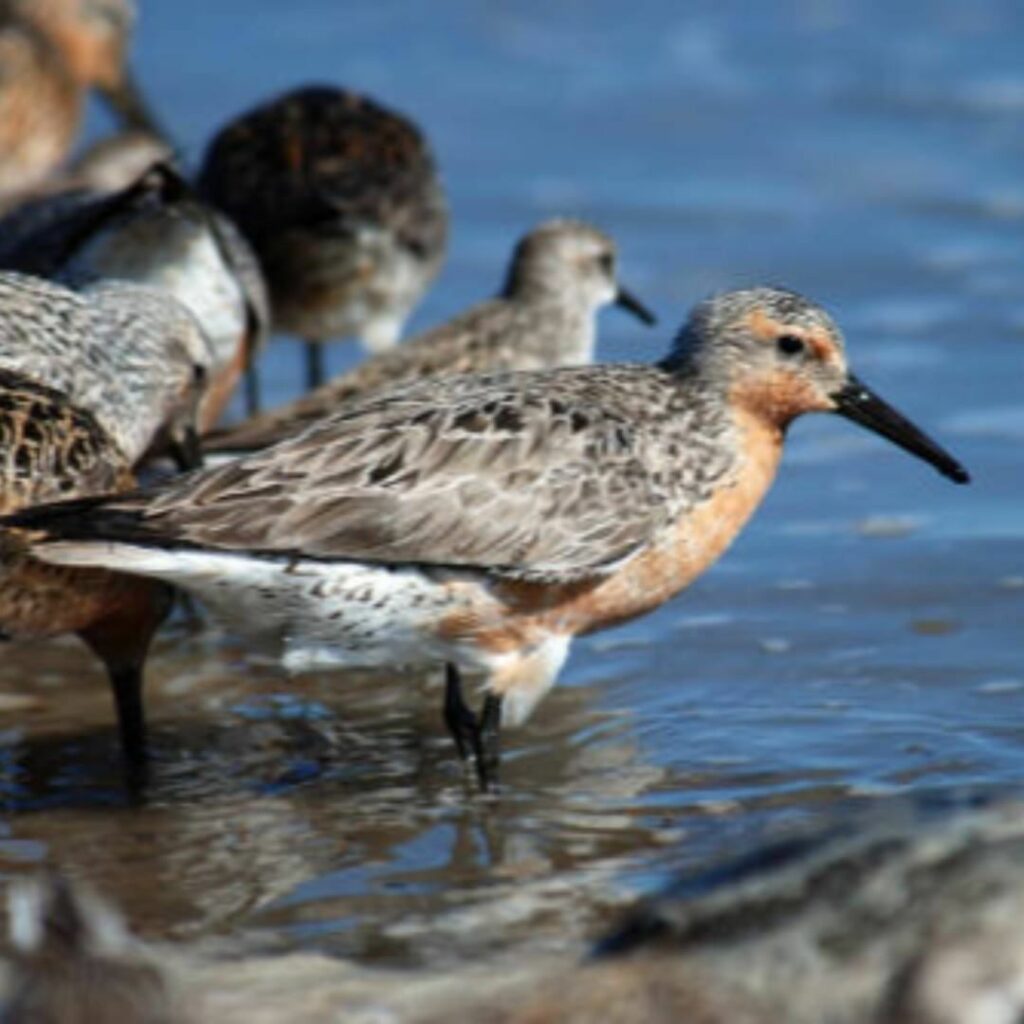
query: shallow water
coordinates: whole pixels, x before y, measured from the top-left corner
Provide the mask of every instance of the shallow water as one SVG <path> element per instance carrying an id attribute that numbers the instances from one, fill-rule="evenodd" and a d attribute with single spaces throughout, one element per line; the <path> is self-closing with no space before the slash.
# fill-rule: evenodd
<path id="1" fill-rule="evenodd" d="M 1021 284 L 1024 170 L 1024 10 L 1010 0 L 951 0 L 646 3 L 628 15 L 612 0 L 345 4 L 152 0 L 144 6 L 136 56 L 142 78 L 190 157 L 222 119 L 279 88 L 311 78 L 349 83 L 415 115 L 431 135 L 451 194 L 454 222 L 450 261 L 413 325 L 434 323 L 495 288 L 513 237 L 539 218 L 564 212 L 594 219 L 620 240 L 625 279 L 663 318 L 649 333 L 612 311 L 603 314 L 603 358 L 655 358 L 691 302 L 714 288 L 758 281 L 788 284 L 825 302 L 845 327 L 857 372 L 956 452 L 976 478 L 961 489 L 848 423 L 820 417 L 795 426 L 776 489 L 726 558 L 683 596 L 637 623 L 578 642 L 559 686 L 525 729 L 506 735 L 504 793 L 494 803 L 475 798 L 457 767 L 439 716 L 439 679 L 395 673 L 284 675 L 238 639 L 178 620 L 158 640 L 148 686 L 157 762 L 143 802 L 126 797 L 118 773 L 109 696 L 100 670 L 74 641 L 2 650 L 0 737 L 0 871 L 13 874 L 45 862 L 65 865 L 119 900 L 146 936 L 247 938 L 274 949 L 313 948 L 390 964 L 454 962 L 501 951 L 580 946 L 634 893 L 656 886 L 672 868 L 700 866 L 755 839 L 889 795 L 1014 786 L 1024 767 L 1024 527 L 1022 497 L 1024 294 Z M 294 393 L 301 373 L 297 347 L 284 341 L 270 349 L 263 377 L 274 400 Z M 337 369 L 356 358 L 350 345 L 330 353 Z"/>

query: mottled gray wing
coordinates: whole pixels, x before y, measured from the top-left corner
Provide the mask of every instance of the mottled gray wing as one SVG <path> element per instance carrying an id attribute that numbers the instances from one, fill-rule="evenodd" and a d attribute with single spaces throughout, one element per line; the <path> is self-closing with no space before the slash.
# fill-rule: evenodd
<path id="1" fill-rule="evenodd" d="M 664 496 L 655 492 L 639 451 L 642 441 L 619 395 L 623 377 L 642 380 L 655 372 L 642 369 L 588 367 L 546 373 L 454 378 L 393 390 L 320 422 L 299 436 L 250 457 L 185 479 L 143 502 L 140 527 L 154 537 L 229 550 L 293 553 L 320 558 L 485 567 L 521 577 L 564 579 L 600 574 L 648 542 L 667 514 Z"/>
<path id="2" fill-rule="evenodd" d="M 254 415 L 233 427 L 212 432 L 204 438 L 204 450 L 211 452 L 226 451 L 254 451 L 294 436 L 320 419 L 388 387 L 407 382 L 436 377 L 514 369 L 516 346 L 507 342 L 516 309 L 502 300 L 491 300 L 472 308 L 450 321 L 396 347 L 368 358 L 354 368 L 291 402 Z M 524 323 L 519 325 L 525 331 L 533 325 Z"/>

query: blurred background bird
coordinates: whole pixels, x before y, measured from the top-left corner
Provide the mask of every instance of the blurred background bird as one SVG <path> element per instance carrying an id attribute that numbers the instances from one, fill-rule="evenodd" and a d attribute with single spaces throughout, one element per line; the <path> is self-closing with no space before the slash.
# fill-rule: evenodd
<path id="1" fill-rule="evenodd" d="M 42 197 L 19 206 L 0 222 L 0 268 L 51 278 L 76 288 L 103 280 L 129 280 L 160 290 L 177 300 L 194 315 L 210 345 L 209 380 L 200 404 L 196 429 L 203 434 L 218 422 L 239 380 L 266 339 L 270 318 L 268 298 L 258 263 L 248 243 L 225 215 L 206 204 L 171 166 L 161 161 L 148 169 L 138 180 L 120 191 L 105 193 L 81 188 Z"/>
<path id="2" fill-rule="evenodd" d="M 104 99 L 123 128 L 159 136 L 161 130 L 137 87 L 127 57 L 136 12 L 132 0 L 1 0 L 0 11 L 0 203 L 37 185 L 63 163 L 77 138 L 86 94 L 93 89 Z"/>
<path id="3" fill-rule="evenodd" d="M 118 911 L 86 886 L 55 874 L 32 879 L 21 879 L 10 883 L 7 895 L 9 942 L 9 973 L 0 1018 L 7 1024 L 183 1024 L 190 1018 L 183 995 L 153 955 L 131 933 Z"/>
<path id="4" fill-rule="evenodd" d="M 463 373 L 534 369 L 591 363 L 597 339 L 596 314 L 608 303 L 615 303 L 649 325 L 655 322 L 653 315 L 618 279 L 617 247 L 610 237 L 586 222 L 556 218 L 538 225 L 517 242 L 501 292 L 396 348 L 378 354 L 299 399 L 252 417 L 234 428 L 212 435 L 205 444 L 208 451 L 241 451 L 264 447 L 296 432 L 321 417 L 388 384 Z"/>
<path id="5" fill-rule="evenodd" d="M 198 177 L 200 194 L 227 213 L 256 249 L 269 287 L 275 328 L 306 341 L 308 387 L 324 383 L 323 343 L 356 336 L 374 353 L 395 345 L 411 311 L 439 271 L 446 251 L 448 220 L 447 205 L 430 148 L 421 131 L 406 117 L 354 92 L 326 86 L 298 88 L 236 118 L 219 131 L 208 146 Z"/>

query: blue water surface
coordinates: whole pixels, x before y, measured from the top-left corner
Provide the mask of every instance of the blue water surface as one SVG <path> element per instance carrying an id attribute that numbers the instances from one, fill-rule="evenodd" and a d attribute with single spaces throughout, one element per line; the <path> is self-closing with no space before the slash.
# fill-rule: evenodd
<path id="1" fill-rule="evenodd" d="M 620 242 L 623 278 L 662 318 L 650 332 L 610 309 L 601 316 L 603 359 L 656 359 L 694 301 L 715 289 L 757 282 L 785 284 L 821 300 L 843 325 L 857 373 L 956 452 L 975 478 L 963 489 L 847 422 L 820 416 L 794 426 L 777 486 L 725 559 L 685 594 L 637 623 L 578 642 L 558 687 L 525 730 L 507 737 L 505 791 L 498 803 L 476 801 L 456 767 L 439 716 L 437 679 L 321 673 L 287 683 L 271 662 L 213 626 L 196 632 L 179 623 L 160 641 L 149 673 L 158 759 L 151 797 L 142 807 L 119 801 L 107 693 L 98 669 L 74 644 L 20 652 L 0 664 L 0 682 L 44 704 L 38 731 L 13 721 L 0 774 L 11 834 L 0 843 L 9 870 L 43 859 L 70 865 L 122 900 L 148 934 L 185 936 L 263 931 L 283 948 L 312 946 L 368 960 L 401 963 L 480 958 L 490 951 L 584 942 L 622 902 L 679 867 L 702 865 L 757 838 L 893 796 L 1016 788 L 1024 772 L 1024 280 L 1024 7 L 1009 0 L 785 0 L 769 3 L 585 0 L 376 0 L 372 2 L 143 0 L 135 60 L 141 78 L 188 159 L 197 162 L 212 131 L 243 108 L 295 84 L 322 80 L 361 89 L 416 118 L 432 141 L 449 192 L 454 226 L 446 270 L 415 315 L 413 329 L 436 323 L 497 288 L 513 239 L 540 218 L 563 213 L 593 219 Z M 265 354 L 264 377 L 272 401 L 292 396 L 302 375 L 298 346 L 283 339 Z M 359 358 L 354 345 L 333 347 L 335 370 Z M 103 113 L 92 111 L 90 132 L 106 130 Z"/>

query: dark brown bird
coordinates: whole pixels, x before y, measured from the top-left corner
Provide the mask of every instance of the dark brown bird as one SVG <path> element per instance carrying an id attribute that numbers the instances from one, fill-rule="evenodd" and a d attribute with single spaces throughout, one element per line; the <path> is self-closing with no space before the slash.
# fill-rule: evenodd
<path id="1" fill-rule="evenodd" d="M 432 155 L 422 134 L 408 119 L 357 93 L 329 87 L 307 87 L 290 92 L 237 118 L 218 133 L 208 147 L 197 183 L 201 193 L 234 221 L 256 250 L 269 287 L 275 328 L 306 340 L 308 381 L 311 388 L 323 383 L 322 343 L 357 336 L 372 353 L 394 346 L 409 314 L 440 269 L 446 246 L 448 211 Z"/>

